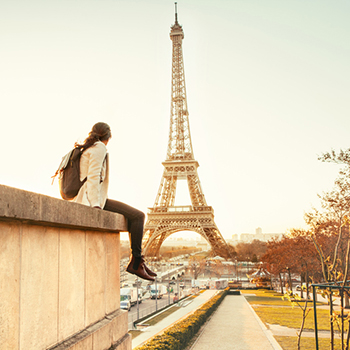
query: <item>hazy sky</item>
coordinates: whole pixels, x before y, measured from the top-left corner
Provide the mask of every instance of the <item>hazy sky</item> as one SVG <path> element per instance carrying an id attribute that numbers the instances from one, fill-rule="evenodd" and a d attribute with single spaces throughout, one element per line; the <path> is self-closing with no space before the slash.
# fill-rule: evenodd
<path id="1" fill-rule="evenodd" d="M 264 233 L 281 233 L 290 228 L 304 226 L 303 213 L 319 203 L 317 194 L 330 189 L 339 167 L 318 161 L 317 156 L 329 150 L 350 147 L 349 89 L 350 77 L 350 1 L 296 0 L 184 0 L 178 0 L 178 19 L 185 33 L 183 46 L 189 114 L 194 155 L 199 164 L 199 177 L 208 204 L 214 208 L 216 223 L 224 237 L 229 238 L 235 233 L 253 233 L 260 226 Z M 115 0 L 32 0 L 28 1 L 0 0 L 0 111 L 2 144 L 0 174 L 1 184 L 58 197 L 57 182 L 51 187 L 51 179 L 62 157 L 77 140 L 83 141 L 94 123 L 103 120 L 111 125 L 113 137 L 108 146 L 111 160 L 111 183 L 109 197 L 123 201 L 144 211 L 153 205 L 161 179 L 167 146 L 170 115 L 171 53 L 170 27 L 174 22 L 174 0 L 127 1 Z M 186 204 L 184 195 L 179 191 L 176 204 Z"/>

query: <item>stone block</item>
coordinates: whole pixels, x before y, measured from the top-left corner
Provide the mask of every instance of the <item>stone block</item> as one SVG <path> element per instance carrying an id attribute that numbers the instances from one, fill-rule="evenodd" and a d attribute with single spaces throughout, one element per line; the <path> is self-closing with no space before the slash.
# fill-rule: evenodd
<path id="1" fill-rule="evenodd" d="M 115 232 L 127 230 L 127 221 L 123 215 L 96 209 L 83 205 L 39 194 L 18 189 L 2 185 L 0 185 L 0 218 L 39 223 L 56 226 L 75 227 L 80 229 L 84 228 Z"/>
<path id="2" fill-rule="evenodd" d="M 0 289 L 1 293 L 0 300 L 0 349 L 16 349 L 19 341 L 19 312 L 20 298 L 19 294 L 20 288 L 20 239 L 21 229 L 20 225 L 15 225 L 4 222 L 0 222 L 0 240 L 1 244 L 0 255 Z"/>
<path id="3" fill-rule="evenodd" d="M 106 279 L 105 241 L 102 233 L 88 231 L 90 232 L 86 232 L 86 264 L 85 271 L 86 275 L 85 302 L 85 327 L 100 320 L 105 316 L 105 295 L 104 295 Z"/>
<path id="4" fill-rule="evenodd" d="M 119 235 L 111 234 L 106 234 L 106 239 L 105 243 L 106 251 L 106 305 L 105 314 L 109 314 L 120 307 L 120 270 L 119 266 L 120 258 L 120 244 Z"/>
<path id="5" fill-rule="evenodd" d="M 120 339 L 126 334 L 128 333 L 128 312 L 123 310 L 119 310 L 118 316 L 112 319 L 112 323 L 111 327 L 112 333 L 112 340 L 113 344 L 117 342 Z"/>
<path id="6" fill-rule="evenodd" d="M 84 302 L 85 294 L 85 232 L 76 230 L 60 229 L 59 254 L 59 308 L 58 341 L 61 341 L 75 333 L 78 329 L 83 329 L 85 325 L 85 316 L 84 312 L 85 304 Z"/>
<path id="7" fill-rule="evenodd" d="M 23 225 L 22 232 L 21 282 L 20 301 L 20 349 L 42 349 L 57 342 L 58 298 L 58 229 L 38 226 Z"/>
<path id="8" fill-rule="evenodd" d="M 62 348 L 62 350 L 64 349 L 75 350 L 94 350 L 93 345 L 93 341 L 92 336 L 89 336 L 79 342 L 69 347 Z"/>
<path id="9" fill-rule="evenodd" d="M 119 350 L 125 349 L 126 350 L 131 350 L 132 346 L 131 337 L 127 332 L 127 311 L 116 310 L 98 322 L 86 328 L 81 332 L 48 349 L 51 350 L 104 350 L 108 349 Z"/>
<path id="10" fill-rule="evenodd" d="M 104 350 L 117 343 L 116 349 L 131 349 L 131 340 L 127 333 L 127 312 L 119 310 L 120 303 L 119 276 L 120 243 L 118 233 L 126 229 L 126 220 L 121 215 L 91 208 L 78 204 L 0 185 L 0 349 L 22 350 L 43 349 Z"/>
<path id="11" fill-rule="evenodd" d="M 116 343 L 114 345 L 112 349 L 115 350 L 131 350 L 132 348 L 132 338 L 130 334 L 126 333 L 123 338 L 122 338 Z"/>
<path id="12" fill-rule="evenodd" d="M 2 185 L 0 185 L 0 217 L 13 218 L 19 218 L 23 220 L 29 220 L 35 217 L 35 220 L 39 220 L 41 211 L 40 195 L 35 193 L 21 190 Z"/>

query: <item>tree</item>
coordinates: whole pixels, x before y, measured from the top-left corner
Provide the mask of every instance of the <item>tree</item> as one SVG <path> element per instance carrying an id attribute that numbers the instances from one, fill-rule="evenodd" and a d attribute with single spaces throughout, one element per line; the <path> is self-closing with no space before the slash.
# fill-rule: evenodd
<path id="1" fill-rule="evenodd" d="M 283 284 L 282 273 L 284 273 L 289 262 L 288 257 L 290 254 L 289 250 L 288 252 L 289 238 L 284 236 L 281 240 L 275 239 L 270 240 L 267 244 L 267 248 L 266 253 L 262 256 L 261 261 L 266 263 L 268 271 L 273 275 L 279 276 L 281 292 L 283 293 Z"/>
<path id="2" fill-rule="evenodd" d="M 237 253 L 236 254 L 237 260 L 242 261 L 249 261 L 256 262 L 260 261 L 261 257 L 265 254 L 267 246 L 266 242 L 265 242 L 258 240 L 253 240 L 251 243 L 243 242 L 238 243 L 235 248 Z"/>
<path id="3" fill-rule="evenodd" d="M 231 259 L 232 260 L 233 260 L 237 258 L 237 252 L 235 248 L 232 244 L 228 244 L 229 251 Z"/>
<path id="4" fill-rule="evenodd" d="M 189 258 L 189 262 L 188 267 L 191 271 L 190 270 L 191 273 L 189 274 L 193 275 L 193 279 L 197 279 L 200 274 L 204 272 L 205 272 L 206 265 L 206 261 L 203 257 L 197 256 L 194 255 Z"/>
<path id="5" fill-rule="evenodd" d="M 322 211 L 313 208 L 311 212 L 305 214 L 305 218 L 306 222 L 310 228 L 311 233 L 311 237 L 319 254 L 321 260 L 323 275 L 326 282 L 336 282 L 343 279 L 346 268 L 347 270 L 346 259 L 348 254 L 349 232 L 350 200 L 350 149 L 346 151 L 341 151 L 337 155 L 334 151 L 324 154 L 320 159 L 324 161 L 341 162 L 346 162 L 346 167 L 340 170 L 339 175 L 335 181 L 333 189 L 320 195 Z"/>
<path id="6" fill-rule="evenodd" d="M 344 294 L 349 298 L 348 292 L 344 287 L 349 285 L 347 281 L 349 268 L 350 241 L 349 237 L 350 191 L 350 149 L 336 153 L 333 149 L 331 152 L 323 154 L 319 159 L 325 162 L 331 162 L 344 165 L 335 181 L 333 189 L 320 195 L 322 210 L 318 210 L 314 209 L 305 215 L 306 221 L 310 228 L 312 240 L 319 255 L 324 279 L 330 287 L 336 285 L 341 287 L 339 291 L 341 298 L 342 307 Z M 334 349 L 334 323 L 337 322 L 341 337 L 341 349 L 349 349 L 350 329 L 349 324 L 346 345 L 344 341 L 344 326 L 346 319 L 344 316 L 344 307 L 341 308 L 340 315 L 333 311 L 333 288 L 327 288 L 323 291 L 329 300 L 331 315 L 330 319 L 331 333 L 331 349 Z"/>
<path id="7" fill-rule="evenodd" d="M 293 254 L 291 255 L 294 264 L 292 264 L 293 268 L 293 272 L 298 273 L 301 278 L 301 282 L 306 282 L 306 286 L 307 300 L 309 297 L 309 282 L 320 282 L 322 279 L 322 271 L 320 265 L 320 258 L 315 248 L 309 231 L 300 229 L 291 229 L 287 236 L 291 239 L 290 245 L 290 249 Z M 301 296 L 303 293 L 303 289 L 301 289 Z"/>

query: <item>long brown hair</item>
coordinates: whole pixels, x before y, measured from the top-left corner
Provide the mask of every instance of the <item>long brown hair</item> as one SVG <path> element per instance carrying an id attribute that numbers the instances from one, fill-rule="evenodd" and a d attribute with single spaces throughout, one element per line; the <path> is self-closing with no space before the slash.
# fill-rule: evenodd
<path id="1" fill-rule="evenodd" d="M 92 128 L 87 138 L 85 139 L 83 144 L 79 144 L 76 142 L 74 146 L 74 147 L 82 149 L 83 151 L 87 149 L 93 145 L 98 141 L 103 141 L 108 140 L 111 136 L 111 130 L 109 125 L 105 123 L 101 122 L 97 122 Z"/>

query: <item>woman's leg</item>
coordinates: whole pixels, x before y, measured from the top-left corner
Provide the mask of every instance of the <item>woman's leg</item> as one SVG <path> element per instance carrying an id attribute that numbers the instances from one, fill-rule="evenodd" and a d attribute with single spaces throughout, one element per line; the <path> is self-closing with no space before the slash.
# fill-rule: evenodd
<path id="1" fill-rule="evenodd" d="M 142 256 L 142 242 L 144 223 L 145 217 L 144 213 L 130 206 L 118 201 L 107 199 L 105 206 L 103 209 L 109 211 L 121 214 L 128 220 L 128 227 L 130 242 L 132 253 L 132 257 L 127 267 L 127 271 L 140 277 L 147 280 L 153 281 L 156 274 L 147 267 Z"/>
<path id="2" fill-rule="evenodd" d="M 145 214 L 141 211 L 121 202 L 113 200 L 107 199 L 105 206 L 103 209 L 109 211 L 121 214 L 128 220 L 128 228 L 132 253 L 135 258 L 142 258 L 142 242 Z"/>

